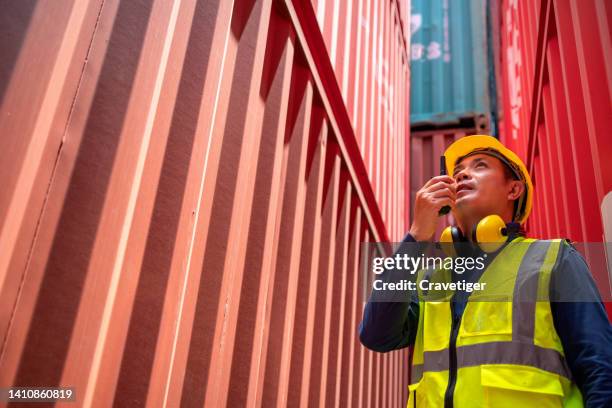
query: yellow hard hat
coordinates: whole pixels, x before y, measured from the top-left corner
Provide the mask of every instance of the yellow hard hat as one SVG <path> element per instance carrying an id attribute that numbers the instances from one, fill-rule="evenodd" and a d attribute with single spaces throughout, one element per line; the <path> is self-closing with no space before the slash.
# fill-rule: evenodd
<path id="1" fill-rule="evenodd" d="M 518 210 L 515 216 L 515 222 L 523 224 L 531 212 L 533 197 L 533 186 L 531 178 L 525 165 L 521 159 L 512 151 L 507 148 L 497 139 L 488 135 L 473 135 L 458 139 L 447 148 L 444 154 L 448 174 L 453 177 L 454 169 L 456 162 L 466 156 L 479 153 L 488 154 L 496 157 L 509 166 L 519 179 L 525 183 L 525 191 L 519 200 Z"/>

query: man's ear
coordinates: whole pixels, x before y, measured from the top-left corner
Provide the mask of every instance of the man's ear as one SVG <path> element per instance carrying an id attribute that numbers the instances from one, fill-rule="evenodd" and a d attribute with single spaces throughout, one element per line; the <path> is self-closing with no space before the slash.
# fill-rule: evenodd
<path id="1" fill-rule="evenodd" d="M 510 183 L 509 187 L 510 187 L 508 194 L 508 200 L 515 200 L 519 198 L 523 193 L 525 189 L 525 186 L 523 182 L 518 180 L 512 180 Z"/>

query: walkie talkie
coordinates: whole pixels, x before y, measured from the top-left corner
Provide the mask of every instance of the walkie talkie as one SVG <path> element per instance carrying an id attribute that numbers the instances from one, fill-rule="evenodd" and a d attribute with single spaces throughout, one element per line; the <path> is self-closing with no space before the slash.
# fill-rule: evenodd
<path id="1" fill-rule="evenodd" d="M 446 163 L 444 154 L 440 158 L 440 175 L 447 175 Z M 447 205 L 447 206 L 442 207 L 439 211 L 438 215 L 440 216 L 448 214 L 450 211 L 451 207 Z"/>

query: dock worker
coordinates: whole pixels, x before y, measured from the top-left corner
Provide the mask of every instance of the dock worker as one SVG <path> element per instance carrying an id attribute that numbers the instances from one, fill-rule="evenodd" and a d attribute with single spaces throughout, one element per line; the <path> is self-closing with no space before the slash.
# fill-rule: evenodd
<path id="1" fill-rule="evenodd" d="M 439 241 L 456 245 L 456 254 L 487 255 L 486 267 L 461 276 L 475 282 L 486 281 L 485 290 L 479 293 L 454 292 L 446 301 L 426 301 L 423 293 L 417 291 L 408 299 L 396 302 L 367 301 L 359 331 L 360 342 L 373 351 L 384 352 L 413 346 L 408 407 L 612 407 L 612 327 L 587 264 L 575 247 L 566 240 L 537 240 L 524 237 L 523 225 L 531 212 L 534 188 L 526 167 L 518 156 L 492 136 L 475 135 L 457 139 L 445 152 L 445 160 L 449 175 L 432 177 L 416 194 L 413 223 L 403 242 L 430 245 L 440 220 L 439 211 L 449 205 L 456 225 L 445 230 Z M 478 296 L 491 295 L 489 288 L 506 287 L 510 295 L 505 301 L 478 301 Z"/>

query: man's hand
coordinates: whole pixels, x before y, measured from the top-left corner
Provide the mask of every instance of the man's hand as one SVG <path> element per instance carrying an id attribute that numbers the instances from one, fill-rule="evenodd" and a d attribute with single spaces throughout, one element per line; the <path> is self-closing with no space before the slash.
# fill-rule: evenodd
<path id="1" fill-rule="evenodd" d="M 447 175 L 436 176 L 429 180 L 416 194 L 414 209 L 414 220 L 410 229 L 410 234 L 418 241 L 427 241 L 432 239 L 439 221 L 439 217 L 438 213 L 441 208 L 448 205 L 454 210 L 456 195 L 456 185 L 454 179 Z"/>

